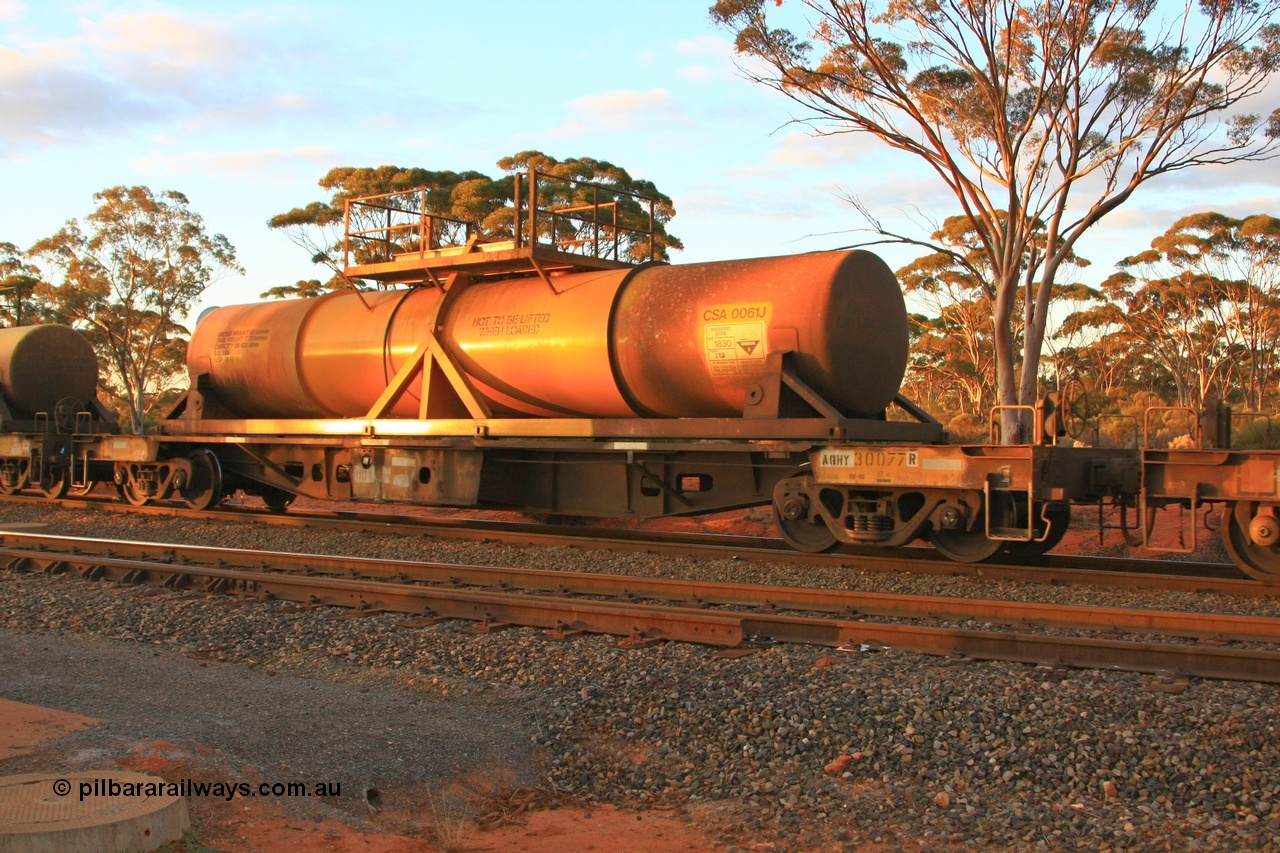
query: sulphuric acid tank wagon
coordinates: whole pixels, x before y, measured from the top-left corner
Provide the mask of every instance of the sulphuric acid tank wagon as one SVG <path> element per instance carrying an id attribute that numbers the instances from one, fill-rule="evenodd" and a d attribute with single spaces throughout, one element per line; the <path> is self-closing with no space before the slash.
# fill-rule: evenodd
<path id="1" fill-rule="evenodd" d="M 532 172 L 514 181 L 510 240 L 429 214 L 426 189 L 347 201 L 343 275 L 350 281 L 377 282 L 382 288 L 208 310 L 197 323 L 188 348 L 189 389 L 158 425 L 159 440 L 145 447 L 112 446 L 116 482 L 130 501 L 145 502 L 179 492 L 190 507 L 210 507 L 235 490 L 260 495 L 271 509 L 283 510 L 294 497 L 509 509 L 536 514 L 645 518 L 702 513 L 770 503 L 775 485 L 805 466 L 814 447 L 843 439 L 940 441 L 942 427 L 898 394 L 909 351 L 904 300 L 892 271 L 869 251 L 848 251 L 680 265 L 656 263 L 653 203 L 645 220 L 623 218 L 617 189 Z M 549 206 L 546 186 L 567 184 L 580 204 Z M 908 415 L 891 421 L 885 411 L 892 405 Z"/>
<path id="2" fill-rule="evenodd" d="M 627 269 L 580 272 L 550 277 L 525 276 L 470 285 L 441 310 L 442 288 L 424 287 L 225 307 L 208 312 L 197 325 L 188 350 L 188 369 L 231 415 L 258 418 L 352 418 L 364 416 L 423 341 L 435 333 L 495 416 L 581 418 L 715 418 L 741 416 L 748 398 L 766 375 L 769 353 L 790 352 L 796 375 L 846 417 L 877 417 L 894 400 L 905 369 L 908 345 L 905 306 L 895 277 L 880 258 L 863 250 L 673 266 L 654 264 Z M 387 413 L 388 417 L 413 418 L 419 415 L 418 391 L 412 385 Z"/>
<path id="3" fill-rule="evenodd" d="M 96 356 L 89 342 L 76 330 L 61 325 L 35 325 L 0 329 L 0 389 L 11 418 L 17 420 L 31 420 L 37 413 L 54 414 L 60 403 L 74 413 L 95 399 L 98 375 Z"/>

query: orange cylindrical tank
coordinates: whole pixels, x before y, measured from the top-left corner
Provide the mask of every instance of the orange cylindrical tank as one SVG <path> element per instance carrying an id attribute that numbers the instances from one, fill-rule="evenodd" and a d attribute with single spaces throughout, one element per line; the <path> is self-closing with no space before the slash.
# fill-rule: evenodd
<path id="1" fill-rule="evenodd" d="M 793 349 L 799 377 L 848 416 L 875 416 L 887 406 L 899 387 L 908 355 L 905 306 L 893 273 L 872 253 L 856 251 L 674 266 L 660 265 L 553 277 L 554 290 L 538 276 L 470 285 L 447 306 L 440 338 L 496 415 L 583 417 L 717 417 L 741 414 L 748 389 L 763 378 L 769 352 Z M 188 369 L 228 408 L 245 417 L 362 417 L 399 369 L 427 337 L 441 294 L 436 288 L 335 294 L 315 299 L 233 306 L 207 312 L 193 334 L 188 353 Z M 392 417 L 416 417 L 419 408 L 415 383 L 389 413 Z"/>
<path id="2" fill-rule="evenodd" d="M 904 301 L 895 276 L 879 257 L 864 250 L 674 266 L 654 266 L 639 272 L 620 296 L 614 324 L 614 357 L 622 384 L 635 404 L 649 414 L 665 416 L 732 416 L 743 412 L 745 391 L 760 380 L 768 351 L 794 349 L 799 376 L 845 415 L 868 417 L 881 413 L 899 390 L 908 354 L 908 333 Z"/>
<path id="3" fill-rule="evenodd" d="M 11 413 L 15 418 L 27 419 L 39 412 L 52 413 L 62 400 L 71 399 L 78 410 L 95 398 L 98 375 L 97 360 L 91 345 L 81 333 L 69 327 L 58 325 L 36 325 L 0 329 L 0 386 Z"/>

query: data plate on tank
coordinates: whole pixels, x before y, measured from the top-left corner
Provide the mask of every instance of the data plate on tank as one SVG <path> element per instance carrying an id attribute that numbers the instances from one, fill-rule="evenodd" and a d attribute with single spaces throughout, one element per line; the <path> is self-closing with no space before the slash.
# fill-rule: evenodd
<path id="1" fill-rule="evenodd" d="M 27 457 L 30 453 L 30 442 L 26 439 L 20 436 L 14 435 L 4 435 L 0 437 L 0 457 Z"/>
<path id="2" fill-rule="evenodd" d="M 925 447 L 921 448 L 870 445 L 864 446 L 829 448 L 812 454 L 812 466 L 817 482 L 846 485 L 877 484 L 900 486 L 946 486 L 961 485 L 966 469 L 964 457 L 951 448 L 941 447 Z"/>
<path id="3" fill-rule="evenodd" d="M 266 328 L 228 330 L 219 332 L 213 346 L 212 360 L 216 363 L 220 364 L 243 360 L 250 351 L 265 348 L 271 331 Z"/>
<path id="4" fill-rule="evenodd" d="M 767 341 L 768 321 L 772 311 L 771 303 L 745 303 L 706 307 L 702 310 L 704 349 L 710 372 L 713 376 L 734 376 L 760 373 L 768 351 Z"/>

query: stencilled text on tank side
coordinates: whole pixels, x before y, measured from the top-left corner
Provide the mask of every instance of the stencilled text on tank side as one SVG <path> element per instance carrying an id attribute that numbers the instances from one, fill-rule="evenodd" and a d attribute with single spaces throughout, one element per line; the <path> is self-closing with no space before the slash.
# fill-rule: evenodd
<path id="1" fill-rule="evenodd" d="M 551 320 L 550 312 L 528 312 L 524 313 L 481 315 L 472 318 L 471 324 L 479 337 L 492 337 L 530 335 L 538 335 L 542 330 L 542 326 Z"/>
<path id="2" fill-rule="evenodd" d="M 218 333 L 212 349 L 212 360 L 216 363 L 224 363 L 244 359 L 244 351 L 261 348 L 265 343 L 269 335 L 269 330 L 264 328 L 245 330 L 225 330 Z"/>
<path id="3" fill-rule="evenodd" d="M 772 312 L 772 303 L 746 303 L 710 306 L 702 309 L 701 319 L 704 324 L 704 338 L 705 352 L 710 372 L 714 376 L 731 376 L 757 373 L 761 370 L 768 352 L 767 339 L 768 322 Z"/>

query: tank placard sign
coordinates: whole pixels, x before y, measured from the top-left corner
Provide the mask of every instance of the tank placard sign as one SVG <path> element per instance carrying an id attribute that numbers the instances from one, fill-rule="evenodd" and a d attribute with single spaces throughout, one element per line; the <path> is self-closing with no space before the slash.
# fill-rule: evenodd
<path id="1" fill-rule="evenodd" d="M 243 359 L 245 350 L 257 349 L 263 347 L 269 335 L 269 330 L 265 328 L 242 330 L 227 330 L 219 332 L 214 343 L 212 359 L 215 363 L 224 363 Z"/>
<path id="2" fill-rule="evenodd" d="M 703 323 L 705 352 L 710 372 L 714 376 L 735 376 L 757 373 L 762 370 L 768 352 L 767 339 L 768 322 L 772 314 L 772 303 L 744 303 L 711 306 L 701 309 L 701 319 Z"/>

